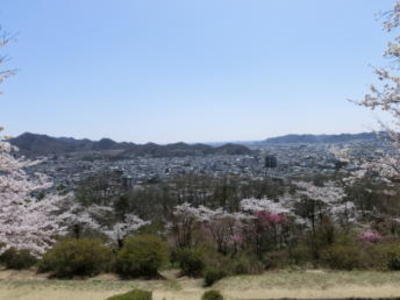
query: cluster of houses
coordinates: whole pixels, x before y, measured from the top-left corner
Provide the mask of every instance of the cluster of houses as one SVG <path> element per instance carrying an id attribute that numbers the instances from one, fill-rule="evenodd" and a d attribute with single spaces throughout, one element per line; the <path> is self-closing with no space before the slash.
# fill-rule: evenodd
<path id="1" fill-rule="evenodd" d="M 188 174 L 200 174 L 218 176 L 231 174 L 245 177 L 256 178 L 265 176 L 281 178 L 318 174 L 331 174 L 337 171 L 337 160 L 330 151 L 331 145 L 325 144 L 274 144 L 261 147 L 252 155 L 215 155 L 165 158 L 139 157 L 120 160 L 98 159 L 89 160 L 80 156 L 66 155 L 47 157 L 44 162 L 31 168 L 30 172 L 42 172 L 53 178 L 56 186 L 63 186 L 73 189 L 80 180 L 104 170 L 118 170 L 121 174 L 121 179 L 124 185 L 131 186 L 152 182 L 159 182 L 168 178 Z M 355 149 L 365 149 L 367 145 L 359 144 L 352 144 Z"/>

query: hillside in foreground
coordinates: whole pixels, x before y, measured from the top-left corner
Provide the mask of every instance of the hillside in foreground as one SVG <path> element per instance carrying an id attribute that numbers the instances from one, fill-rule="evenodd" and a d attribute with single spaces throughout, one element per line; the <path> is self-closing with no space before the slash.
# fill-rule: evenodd
<path id="1" fill-rule="evenodd" d="M 290 271 L 269 272 L 262 275 L 252 276 L 240 276 L 224 279 L 212 288 L 221 291 L 226 300 L 274 299 L 291 298 L 313 299 L 344 298 L 386 298 L 395 297 L 400 294 L 400 288 L 398 284 L 400 277 L 400 273 L 374 272 L 327 272 L 315 270 L 317 271 Z M 55 280 L 49 281 L 30 272 L 19 272 L 1 271 L 0 276 L 0 299 L 39 300 L 47 299 L 58 300 L 72 299 L 77 300 L 105 300 L 109 296 L 128 291 L 135 288 L 139 288 L 153 291 L 153 300 L 199 300 L 204 290 L 201 280 L 173 277 L 166 280 L 157 280 L 145 281 L 141 280 L 129 281 L 121 281 L 109 276 L 102 275 L 90 280 Z"/>

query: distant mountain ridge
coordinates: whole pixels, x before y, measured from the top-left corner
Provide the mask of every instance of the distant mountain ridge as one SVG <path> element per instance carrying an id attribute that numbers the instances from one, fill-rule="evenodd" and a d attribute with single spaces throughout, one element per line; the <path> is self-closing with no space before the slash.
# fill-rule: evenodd
<path id="1" fill-rule="evenodd" d="M 31 156 L 58 154 L 64 154 L 78 152 L 102 152 L 114 150 L 119 150 L 115 158 L 122 158 L 136 156 L 168 157 L 181 156 L 194 156 L 214 154 L 241 155 L 254 153 L 246 146 L 257 145 L 290 144 L 320 144 L 325 143 L 329 144 L 342 143 L 347 143 L 361 141 L 375 141 L 379 139 L 377 133 L 373 132 L 368 132 L 356 134 L 341 134 L 329 135 L 325 134 L 321 135 L 306 134 L 302 135 L 294 134 L 270 138 L 261 141 L 229 143 L 217 143 L 212 146 L 208 144 L 188 144 L 183 142 L 164 145 L 154 144 L 156 143 L 139 144 L 124 142 L 117 142 L 108 138 L 104 138 L 98 141 L 94 141 L 87 139 L 78 139 L 67 137 L 53 137 L 42 134 L 36 134 L 27 132 L 15 138 L 9 140 L 13 145 L 17 146 L 24 155 Z"/>
<path id="2" fill-rule="evenodd" d="M 64 154 L 78 152 L 89 152 L 98 151 L 121 150 L 114 157 L 121 158 L 137 156 L 170 157 L 179 156 L 191 156 L 215 154 L 238 155 L 251 154 L 252 150 L 243 145 L 239 145 L 230 143 L 216 147 L 204 144 L 194 144 L 178 143 L 163 145 L 153 143 L 139 144 L 123 142 L 119 143 L 107 138 L 104 138 L 98 141 L 92 141 L 88 139 L 78 139 L 62 137 L 57 138 L 42 134 L 24 133 L 17 137 L 9 140 L 11 144 L 17 146 L 24 155 L 31 156 L 58 154 Z"/>
<path id="3" fill-rule="evenodd" d="M 277 137 L 269 138 L 263 141 L 257 142 L 255 143 L 268 144 L 279 144 L 302 143 L 310 143 L 314 144 L 319 143 L 326 143 L 330 144 L 341 143 L 346 143 L 358 141 L 373 141 L 379 139 L 377 133 L 373 132 L 364 132 L 366 133 L 350 134 L 339 134 L 329 135 L 325 134 L 321 135 L 306 134 L 302 135 L 293 134 L 282 136 Z"/>

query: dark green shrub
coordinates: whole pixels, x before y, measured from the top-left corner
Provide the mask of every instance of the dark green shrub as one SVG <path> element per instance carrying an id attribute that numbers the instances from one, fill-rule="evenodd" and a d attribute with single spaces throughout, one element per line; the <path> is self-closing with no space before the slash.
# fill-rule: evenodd
<path id="1" fill-rule="evenodd" d="M 400 270 L 400 246 L 399 242 L 395 240 L 396 241 L 387 241 L 379 243 L 373 244 L 368 244 L 362 243 L 358 245 L 357 250 L 358 255 L 361 266 L 363 268 L 374 270 L 379 270 L 383 271 L 388 270 L 396 271 Z"/>
<path id="2" fill-rule="evenodd" d="M 205 286 L 207 287 L 211 286 L 216 282 L 227 276 L 228 276 L 227 272 L 223 270 L 216 268 L 211 267 L 206 270 L 204 278 L 205 282 Z"/>
<path id="3" fill-rule="evenodd" d="M 228 265 L 230 261 L 230 257 L 219 252 L 213 247 L 211 246 L 201 246 L 203 247 L 197 248 L 196 248 L 195 252 L 196 250 L 200 255 L 202 259 L 205 266 L 212 266 L 220 268 L 226 268 Z"/>
<path id="4" fill-rule="evenodd" d="M 18 250 L 14 248 L 7 249 L 0 257 L 1 264 L 2 263 L 6 268 L 11 269 L 19 270 L 23 269 L 27 269 L 31 267 L 37 263 L 37 258 L 32 255 L 29 250 L 24 249 L 22 250 Z"/>
<path id="5" fill-rule="evenodd" d="M 395 271 L 399 271 L 400 269 L 400 256 L 398 255 L 390 255 L 388 260 L 388 264 L 387 265 L 389 270 Z"/>
<path id="6" fill-rule="evenodd" d="M 108 270 L 113 260 L 112 250 L 108 248 L 99 240 L 93 239 L 66 239 L 59 242 L 45 254 L 38 270 L 52 272 L 57 277 L 89 276 L 95 275 L 101 272 Z"/>
<path id="7" fill-rule="evenodd" d="M 379 258 L 379 257 L 384 259 L 386 266 L 387 269 L 394 271 L 400 271 L 400 246 L 397 242 L 393 242 L 391 243 L 383 244 L 375 246 L 376 250 L 374 251 L 378 250 L 378 254 L 374 256 Z"/>
<path id="8" fill-rule="evenodd" d="M 396 252 L 396 248 L 400 248 L 390 243 L 383 243 L 381 244 L 375 244 L 361 245 L 360 250 L 360 256 L 363 252 L 366 259 L 363 260 L 366 268 L 374 270 L 389 270 L 394 266 L 390 266 L 390 253 L 395 254 Z M 395 255 L 392 256 L 395 257 Z M 399 254 L 400 256 L 400 251 Z"/>
<path id="9" fill-rule="evenodd" d="M 262 262 L 255 256 L 253 255 L 249 255 L 243 254 L 234 258 L 233 258 L 230 264 L 231 272 L 236 275 L 254 274 L 258 274 L 262 273 L 265 269 L 265 268 Z"/>
<path id="10" fill-rule="evenodd" d="M 364 267 L 363 266 L 363 261 L 360 249 L 355 246 L 349 245 L 332 245 L 321 252 L 321 259 L 322 263 L 332 269 L 346 270 L 350 270 Z"/>
<path id="11" fill-rule="evenodd" d="M 223 296 L 217 291 L 215 290 L 212 290 L 205 292 L 202 297 L 201 300 L 223 300 Z"/>
<path id="12" fill-rule="evenodd" d="M 286 267 L 290 264 L 290 260 L 288 251 L 286 249 L 284 250 L 278 250 L 269 252 L 265 254 L 263 258 L 263 262 L 266 268 L 269 269 L 281 269 Z"/>
<path id="13" fill-rule="evenodd" d="M 360 249 L 360 253 L 364 252 L 364 255 L 368 258 L 367 260 L 366 267 L 370 269 L 377 270 L 385 270 L 400 271 L 400 245 L 399 240 L 395 239 L 391 240 L 387 240 L 379 243 L 373 244 L 363 245 Z"/>
<path id="14" fill-rule="evenodd" d="M 313 257 L 311 252 L 308 246 L 301 244 L 289 249 L 288 250 L 288 256 L 290 263 L 294 265 L 301 266 L 312 262 L 313 261 Z"/>
<path id="15" fill-rule="evenodd" d="M 312 260 L 317 261 L 321 258 L 321 252 L 335 244 L 344 244 L 348 241 L 343 240 L 348 238 L 345 233 L 344 235 L 338 231 L 333 222 L 329 217 L 323 217 L 318 227 L 313 231 L 307 233 L 303 242 L 309 249 L 310 255 L 311 253 Z M 314 207 L 315 203 L 310 206 Z M 339 238 L 340 242 L 337 242 Z M 309 203 L 313 203 L 312 201 Z"/>
<path id="16" fill-rule="evenodd" d="M 116 295 L 108 298 L 107 300 L 152 300 L 152 292 L 135 289 L 127 293 L 119 295 Z"/>
<path id="17" fill-rule="evenodd" d="M 189 276 L 196 277 L 201 275 L 204 269 L 205 265 L 203 258 L 202 251 L 196 248 L 195 249 L 185 248 L 183 249 L 178 249 L 175 254 L 175 258 L 178 263 L 183 275 Z"/>
<path id="18" fill-rule="evenodd" d="M 140 277 L 138 276 L 152 277 L 157 276 L 159 268 L 168 260 L 167 244 L 159 237 L 154 235 L 140 235 L 126 239 L 123 247 L 117 255 L 116 266 L 117 273 L 124 277 Z"/>

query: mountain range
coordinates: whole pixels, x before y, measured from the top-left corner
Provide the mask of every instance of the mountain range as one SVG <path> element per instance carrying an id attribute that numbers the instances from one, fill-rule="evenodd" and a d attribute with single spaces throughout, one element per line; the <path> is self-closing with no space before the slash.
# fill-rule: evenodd
<path id="1" fill-rule="evenodd" d="M 351 134 L 339 134 L 329 135 L 325 134 L 321 135 L 306 134 L 300 135 L 293 134 L 282 136 L 269 138 L 262 141 L 255 142 L 255 143 L 268 144 L 279 144 L 302 143 L 309 143 L 313 144 L 320 143 L 334 144 L 339 143 L 347 143 L 359 141 L 373 141 L 379 139 L 378 135 L 380 135 L 383 133 L 369 132 L 363 132 L 365 133 Z"/>
<path id="2" fill-rule="evenodd" d="M 98 141 L 94 141 L 87 139 L 79 139 L 63 137 L 52 137 L 47 135 L 30 133 L 25 133 L 15 138 L 9 139 L 10 143 L 18 147 L 23 155 L 32 156 L 59 154 L 63 154 L 81 152 L 85 153 L 90 152 L 104 152 L 114 150 L 116 158 L 122 158 L 136 156 L 171 157 L 176 156 L 193 156 L 215 154 L 240 155 L 253 153 L 247 146 L 262 145 L 285 144 L 309 144 L 326 143 L 330 144 L 341 143 L 347 143 L 359 141 L 373 141 L 378 139 L 377 134 L 373 132 L 368 133 L 328 135 L 314 135 L 310 134 L 300 135 L 294 135 L 294 134 L 270 138 L 261 141 L 218 144 L 218 146 L 206 144 L 188 144 L 183 142 L 164 145 L 154 144 L 156 143 L 139 144 L 124 142 L 117 142 L 108 138 L 104 138 Z"/>
<path id="3" fill-rule="evenodd" d="M 104 152 L 112 150 L 114 158 L 123 158 L 135 156 L 169 157 L 186 156 L 193 156 L 215 154 L 238 155 L 251 154 L 252 150 L 243 145 L 229 143 L 216 147 L 205 144 L 196 144 L 178 143 L 163 145 L 153 143 L 139 144 L 124 142 L 120 143 L 107 138 L 104 138 L 98 141 L 94 141 L 87 139 L 78 139 L 62 137 L 52 137 L 47 135 L 30 133 L 25 133 L 17 137 L 9 140 L 10 143 L 18 147 L 21 153 L 27 156 L 33 156 L 59 154 L 63 154 L 81 152 L 85 153 L 90 152 Z"/>

